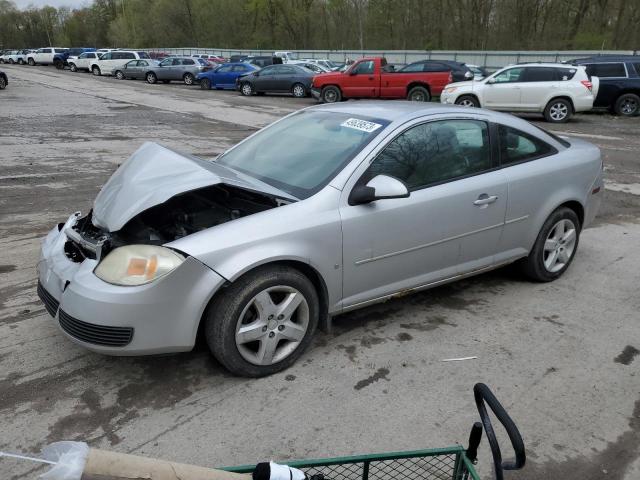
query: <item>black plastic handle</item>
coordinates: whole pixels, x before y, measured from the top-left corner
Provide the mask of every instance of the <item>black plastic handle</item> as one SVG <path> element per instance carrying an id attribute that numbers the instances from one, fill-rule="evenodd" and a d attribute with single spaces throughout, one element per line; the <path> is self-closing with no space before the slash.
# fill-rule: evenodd
<path id="1" fill-rule="evenodd" d="M 512 419 L 491 391 L 488 386 L 482 383 L 479 383 L 474 386 L 474 396 L 478 411 L 492 452 L 495 470 L 496 480 L 503 480 L 503 470 L 517 470 L 522 468 L 525 464 L 526 458 L 524 444 L 521 435 Z M 505 429 L 508 435 L 515 453 L 515 462 L 503 462 L 501 451 L 486 408 L 487 404 Z"/>

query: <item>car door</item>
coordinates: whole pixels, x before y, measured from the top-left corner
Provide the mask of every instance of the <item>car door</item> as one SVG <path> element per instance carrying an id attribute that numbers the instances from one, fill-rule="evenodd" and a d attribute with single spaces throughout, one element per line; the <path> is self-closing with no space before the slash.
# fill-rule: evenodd
<path id="1" fill-rule="evenodd" d="M 551 96 L 553 91 L 560 88 L 560 78 L 556 68 L 552 67 L 541 67 L 526 67 L 520 85 L 521 90 L 520 103 L 521 109 L 526 110 L 541 111 L 546 105 L 546 100 Z"/>
<path id="2" fill-rule="evenodd" d="M 345 96 L 350 98 L 367 97 L 375 97 L 379 96 L 379 82 L 376 77 L 375 72 L 375 60 L 363 60 L 353 66 L 344 76 L 342 80 L 342 89 Z"/>
<path id="3" fill-rule="evenodd" d="M 259 70 L 259 74 L 253 78 L 254 88 L 258 91 L 265 92 L 269 92 L 276 91 L 277 78 L 279 71 L 280 65 L 271 65 Z"/>
<path id="4" fill-rule="evenodd" d="M 485 81 L 482 94 L 483 100 L 483 107 L 507 110 L 516 110 L 520 108 L 521 90 L 521 79 L 525 69 L 524 67 L 514 67 L 505 70 L 490 78 Z"/>
<path id="5" fill-rule="evenodd" d="M 236 69 L 239 66 L 235 65 L 226 65 L 218 68 L 212 76 L 213 80 L 213 85 L 216 87 L 224 87 L 235 86 L 235 75 L 232 74 L 232 70 Z"/>
<path id="6" fill-rule="evenodd" d="M 301 70 L 291 66 L 287 66 L 283 65 L 278 67 L 278 71 L 275 77 L 274 82 L 274 91 L 279 92 L 290 92 L 292 85 L 296 82 L 298 77 L 301 76 Z M 304 80 L 302 83 L 304 84 Z"/>
<path id="7" fill-rule="evenodd" d="M 148 69 L 151 63 L 147 60 L 137 60 L 136 65 L 134 72 L 133 78 L 139 79 L 143 79 L 145 76 Z"/>
<path id="8" fill-rule="evenodd" d="M 471 119 L 450 119 L 412 124 L 382 148 L 375 149 L 373 161 L 362 166 L 352 185 L 348 184 L 340 207 L 343 235 L 343 288 L 344 306 L 348 307 L 408 289 L 431 284 L 456 276 L 464 270 L 491 263 L 502 231 L 506 204 L 506 180 L 495 167 L 489 140 L 489 126 L 487 122 Z M 348 196 L 355 185 L 364 184 L 381 173 L 403 181 L 411 192 L 408 198 L 380 200 L 365 205 L 349 205 Z"/>

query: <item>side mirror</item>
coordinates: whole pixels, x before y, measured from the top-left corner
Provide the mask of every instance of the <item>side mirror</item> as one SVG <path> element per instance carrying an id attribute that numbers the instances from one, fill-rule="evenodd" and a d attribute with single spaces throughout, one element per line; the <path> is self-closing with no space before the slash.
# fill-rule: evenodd
<path id="1" fill-rule="evenodd" d="M 357 75 L 357 72 L 354 68 L 347 73 L 351 76 L 353 76 Z"/>
<path id="2" fill-rule="evenodd" d="M 493 78 L 489 78 L 486 82 L 487 84 L 491 85 L 495 83 L 495 79 L 492 77 Z"/>
<path id="3" fill-rule="evenodd" d="M 377 200 L 400 198 L 407 198 L 410 194 L 405 184 L 398 179 L 385 175 L 377 175 L 365 185 L 358 186 L 353 189 L 350 196 L 349 203 L 355 205 L 370 203 Z"/>

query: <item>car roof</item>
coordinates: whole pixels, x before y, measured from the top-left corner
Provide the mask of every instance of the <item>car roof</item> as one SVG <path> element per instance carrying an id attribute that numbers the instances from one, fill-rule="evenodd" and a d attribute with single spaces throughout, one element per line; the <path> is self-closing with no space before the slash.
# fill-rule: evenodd
<path id="1" fill-rule="evenodd" d="M 520 63 L 508 65 L 502 68 L 511 67 L 543 67 L 564 68 L 575 68 L 575 66 L 567 63 L 545 62 L 529 62 L 527 63 Z"/>
<path id="2" fill-rule="evenodd" d="M 600 56 L 586 57 L 572 60 L 572 62 L 598 63 L 615 62 L 625 62 L 629 61 L 634 62 L 640 62 L 640 56 L 636 55 L 602 55 Z"/>

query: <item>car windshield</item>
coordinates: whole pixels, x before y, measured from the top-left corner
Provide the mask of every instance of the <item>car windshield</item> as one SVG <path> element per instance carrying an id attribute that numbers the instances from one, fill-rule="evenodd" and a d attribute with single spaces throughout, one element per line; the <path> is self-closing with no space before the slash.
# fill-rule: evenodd
<path id="1" fill-rule="evenodd" d="M 257 134 L 221 156 L 216 161 L 235 170 L 245 173 L 301 199 L 308 198 L 321 189 L 389 123 L 384 120 L 360 116 L 321 111 L 303 111 L 282 120 Z"/>

